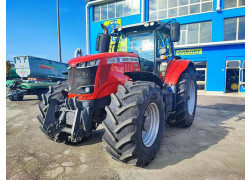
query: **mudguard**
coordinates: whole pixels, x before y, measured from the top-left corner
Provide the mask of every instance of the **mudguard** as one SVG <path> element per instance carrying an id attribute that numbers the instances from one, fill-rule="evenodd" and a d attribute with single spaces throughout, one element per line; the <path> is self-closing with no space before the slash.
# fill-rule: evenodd
<path id="1" fill-rule="evenodd" d="M 169 85 L 176 85 L 180 76 L 189 66 L 194 68 L 195 70 L 194 63 L 192 61 L 188 60 L 179 60 L 173 59 L 168 66 L 164 80 L 164 84 L 165 83 Z"/>

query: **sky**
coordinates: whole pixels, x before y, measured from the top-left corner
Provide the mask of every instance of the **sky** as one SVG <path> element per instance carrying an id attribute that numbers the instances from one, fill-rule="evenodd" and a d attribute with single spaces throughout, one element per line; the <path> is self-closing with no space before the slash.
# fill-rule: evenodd
<path id="1" fill-rule="evenodd" d="M 6 0 L 6 58 L 12 61 L 14 56 L 27 55 L 58 61 L 58 48 L 57 27 L 56 4 L 56 0 Z M 61 33 L 61 46 L 62 62 L 66 62 L 73 58 L 75 49 L 80 47 L 85 55 L 86 53 L 85 44 L 85 8 L 86 2 L 83 0 L 59 0 Z"/>

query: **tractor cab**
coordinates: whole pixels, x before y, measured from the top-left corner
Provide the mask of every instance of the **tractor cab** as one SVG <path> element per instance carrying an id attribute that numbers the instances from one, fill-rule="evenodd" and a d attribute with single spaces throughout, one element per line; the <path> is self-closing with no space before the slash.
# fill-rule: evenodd
<path id="1" fill-rule="evenodd" d="M 164 65 L 167 65 L 167 61 L 174 59 L 174 47 L 173 42 L 178 42 L 180 34 L 180 24 L 171 20 L 170 22 L 164 23 L 160 21 L 155 21 L 126 26 L 121 27 L 114 29 L 110 35 L 111 39 L 109 44 L 109 48 L 104 48 L 110 52 L 129 52 L 137 54 L 139 58 L 140 62 L 141 71 L 148 72 L 154 72 L 158 74 L 163 71 L 165 71 Z M 102 36 L 108 37 L 106 34 L 98 37 L 100 39 L 104 38 Z M 107 32 L 106 27 L 102 26 L 105 32 Z M 102 42 L 97 40 L 97 43 Z M 106 45 L 109 43 L 105 43 Z"/>

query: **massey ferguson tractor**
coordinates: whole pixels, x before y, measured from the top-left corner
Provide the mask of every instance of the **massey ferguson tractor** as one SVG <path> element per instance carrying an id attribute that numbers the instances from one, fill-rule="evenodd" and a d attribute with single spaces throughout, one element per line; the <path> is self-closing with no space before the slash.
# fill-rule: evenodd
<path id="1" fill-rule="evenodd" d="M 85 56 L 77 57 L 69 61 L 68 75 L 69 79 L 68 81 L 56 86 L 51 86 L 47 94 L 42 94 L 43 102 L 39 104 L 40 114 L 38 118 L 42 125 L 41 128 L 46 135 L 51 139 L 58 142 L 69 143 L 76 143 L 90 136 L 91 132 L 97 129 L 100 123 L 106 129 L 102 139 L 106 146 L 106 151 L 115 159 L 122 162 L 139 166 L 143 166 L 147 165 L 154 159 L 159 148 L 163 133 L 165 122 L 172 126 L 183 127 L 190 127 L 193 122 L 196 110 L 197 94 L 196 71 L 193 63 L 188 60 L 183 60 L 174 54 L 174 48 L 173 43 L 179 41 L 180 31 L 180 24 L 173 20 L 166 23 L 156 21 L 121 27 L 115 29 L 109 34 L 107 29 L 103 24 L 102 26 L 104 33 L 98 34 L 96 42 L 96 48 L 99 53 Z"/>

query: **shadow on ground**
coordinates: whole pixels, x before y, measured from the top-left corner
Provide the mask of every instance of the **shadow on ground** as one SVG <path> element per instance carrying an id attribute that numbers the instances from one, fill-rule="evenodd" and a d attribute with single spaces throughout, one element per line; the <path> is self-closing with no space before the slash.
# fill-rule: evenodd
<path id="1" fill-rule="evenodd" d="M 175 128 L 166 126 L 164 133 L 164 135 L 159 152 L 157 154 L 155 160 L 148 166 L 144 168 L 149 169 L 161 169 L 167 166 L 176 164 L 186 159 L 190 159 L 199 153 L 206 150 L 212 146 L 216 144 L 227 136 L 230 129 L 232 128 L 224 126 L 224 122 L 234 117 L 239 118 L 235 121 L 244 120 L 244 117 L 239 116 L 239 114 L 243 113 L 245 109 L 245 105 L 227 104 L 217 104 L 209 106 L 197 106 L 196 115 L 193 125 L 189 128 Z"/>
<path id="2" fill-rule="evenodd" d="M 238 118 L 234 121 L 244 120 L 245 118 L 238 115 L 245 111 L 245 105 L 229 104 L 222 104 L 218 103 L 218 104 L 206 106 L 197 106 L 196 115 L 195 120 L 193 124 L 190 128 L 178 128 L 167 126 L 165 127 L 164 136 L 161 143 L 161 147 L 155 158 L 146 169 L 161 169 L 167 166 L 176 164 L 186 159 L 192 158 L 197 154 L 201 152 L 206 150 L 212 146 L 216 144 L 227 136 L 230 128 L 223 125 L 225 121 L 226 121 L 234 117 Z M 102 137 L 104 133 L 104 129 L 99 129 L 92 133 L 91 137 L 75 145 L 79 147 L 82 146 L 91 145 L 102 141 Z"/>
<path id="3" fill-rule="evenodd" d="M 75 146 L 78 147 L 76 146 L 80 147 L 81 146 L 92 145 L 96 143 L 102 142 L 102 137 L 104 133 L 104 129 L 99 129 L 91 133 L 91 136 L 87 139 L 83 140 L 83 141 L 76 144 Z"/>

